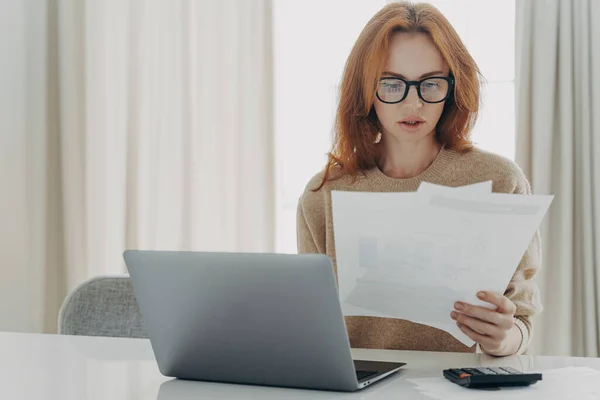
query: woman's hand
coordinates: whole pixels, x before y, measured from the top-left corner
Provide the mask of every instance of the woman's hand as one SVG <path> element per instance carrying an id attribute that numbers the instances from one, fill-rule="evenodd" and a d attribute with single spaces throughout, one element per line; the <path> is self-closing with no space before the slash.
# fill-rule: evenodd
<path id="1" fill-rule="evenodd" d="M 514 315 L 516 311 L 516 306 L 505 296 L 497 293 L 485 291 L 478 293 L 478 298 L 496 306 L 495 310 L 479 306 L 458 302 L 454 305 L 456 310 L 451 313 L 451 317 L 457 322 L 457 325 L 466 335 L 479 344 L 483 352 L 490 355 L 501 356 L 511 355 L 516 353 L 520 345 L 521 339 L 521 334 L 519 329 L 515 324 Z"/>

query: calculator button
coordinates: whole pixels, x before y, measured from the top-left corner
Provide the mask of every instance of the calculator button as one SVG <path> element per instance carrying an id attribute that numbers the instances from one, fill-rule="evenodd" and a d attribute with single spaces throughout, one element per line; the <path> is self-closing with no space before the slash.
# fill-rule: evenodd
<path id="1" fill-rule="evenodd" d="M 493 367 L 494 368 L 488 368 L 491 370 L 500 375 L 506 375 L 510 374 L 510 373 L 506 371 L 501 368 L 497 368 Z"/>
<path id="2" fill-rule="evenodd" d="M 463 368 L 462 371 L 469 374 L 474 375 L 482 375 L 483 373 L 478 370 L 479 369 L 473 368 Z"/>
<path id="3" fill-rule="evenodd" d="M 491 369 L 489 368 L 481 367 L 477 369 L 483 373 L 483 374 L 492 375 L 497 375 L 497 373 Z"/>
<path id="4" fill-rule="evenodd" d="M 517 374 L 521 375 L 522 373 L 522 372 L 515 369 L 511 367 L 501 367 L 501 369 L 502 369 L 510 374 Z"/>

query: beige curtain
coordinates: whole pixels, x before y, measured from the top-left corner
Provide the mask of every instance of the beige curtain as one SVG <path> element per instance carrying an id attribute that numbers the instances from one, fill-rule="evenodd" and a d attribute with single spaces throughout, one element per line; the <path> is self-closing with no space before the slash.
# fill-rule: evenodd
<path id="1" fill-rule="evenodd" d="M 239 251 L 271 251 L 274 247 L 274 192 L 272 115 L 271 0 L 179 1 L 147 0 L 29 0 L 21 2 L 4 2 L 0 7 L 0 34 L 9 68 L 10 88 L 3 82 L 0 107 L 9 125 L 0 130 L 1 186 L 4 194 L 0 210 L 0 248 L 4 258 L 0 268 L 0 330 L 55 332 L 57 311 L 67 292 L 84 279 L 97 275 L 125 272 L 121 253 L 128 248 L 183 250 Z"/>
<path id="2" fill-rule="evenodd" d="M 536 332 L 531 352 L 541 354 L 585 356 L 598 356 L 600 344 L 599 324 L 600 320 L 600 253 L 600 118 L 600 28 L 597 22 L 600 18 L 600 2 L 593 0 L 518 0 L 517 4 L 517 80 L 517 160 L 531 181 L 535 193 L 556 195 L 542 229 L 543 247 L 543 270 L 539 279 L 545 311 L 536 321 Z"/>

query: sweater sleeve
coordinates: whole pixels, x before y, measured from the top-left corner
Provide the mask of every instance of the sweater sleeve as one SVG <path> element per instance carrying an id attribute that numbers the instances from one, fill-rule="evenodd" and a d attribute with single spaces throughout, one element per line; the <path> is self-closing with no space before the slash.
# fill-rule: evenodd
<path id="1" fill-rule="evenodd" d="M 315 241 L 315 239 L 309 227 L 304 211 L 302 202 L 302 198 L 300 198 L 298 203 L 297 212 L 297 249 L 299 254 L 308 253 L 319 253 L 318 247 Z"/>
<path id="2" fill-rule="evenodd" d="M 325 200 L 326 190 L 323 188 L 317 191 L 311 190 L 319 185 L 322 176 L 318 174 L 309 181 L 304 191 L 298 200 L 296 221 L 297 223 L 297 247 L 298 253 L 315 253 L 326 254 L 326 214 L 325 210 L 326 204 Z"/>
<path id="3" fill-rule="evenodd" d="M 534 279 L 541 268 L 541 241 L 539 229 L 534 235 L 515 272 L 504 294 L 516 305 L 515 323 L 521 333 L 522 340 L 516 354 L 521 354 L 525 352 L 530 344 L 534 330 L 531 318 L 542 311 L 539 289 Z M 513 193 L 517 194 L 530 195 L 531 191 L 530 187 L 527 181 L 523 177 Z"/>

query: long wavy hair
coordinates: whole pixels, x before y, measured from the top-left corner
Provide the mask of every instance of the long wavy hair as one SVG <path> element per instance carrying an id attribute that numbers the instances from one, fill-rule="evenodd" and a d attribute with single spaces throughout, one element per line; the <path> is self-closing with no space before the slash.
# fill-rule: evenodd
<path id="1" fill-rule="evenodd" d="M 477 118 L 480 104 L 480 89 L 482 78 L 478 67 L 453 27 L 438 9 L 429 4 L 414 4 L 407 2 L 389 3 L 371 18 L 359 36 L 346 62 L 340 89 L 339 100 L 334 127 L 335 137 L 332 149 L 328 155 L 328 159 L 320 186 L 314 190 L 319 190 L 331 177 L 332 168 L 340 168 L 341 175 L 345 174 L 355 178 L 359 174 L 375 166 L 380 153 L 378 146 L 373 142 L 380 131 L 379 123 L 374 107 L 378 83 L 387 62 L 389 42 L 396 32 L 424 33 L 429 36 L 449 66 L 450 72 L 455 81 L 453 93 L 446 101 L 442 114 L 436 126 L 436 137 L 446 148 L 462 152 L 472 149 L 473 145 L 470 139 L 470 133 Z"/>

